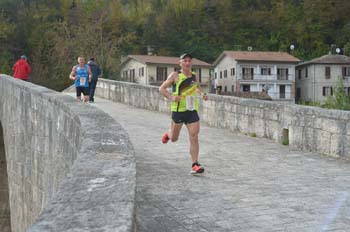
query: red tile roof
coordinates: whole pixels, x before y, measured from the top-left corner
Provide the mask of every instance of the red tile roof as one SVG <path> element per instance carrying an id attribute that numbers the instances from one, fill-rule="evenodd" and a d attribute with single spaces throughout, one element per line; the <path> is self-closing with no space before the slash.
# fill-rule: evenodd
<path id="1" fill-rule="evenodd" d="M 126 61 L 130 59 L 134 59 L 142 63 L 147 64 L 167 64 L 178 65 L 179 61 L 179 58 L 177 57 L 159 56 L 139 55 L 129 55 L 127 60 Z M 192 63 L 196 66 L 205 66 L 209 67 L 212 65 L 210 64 L 205 62 L 197 59 L 195 58 L 193 58 Z"/>
<path id="2" fill-rule="evenodd" d="M 225 55 L 234 58 L 235 60 L 242 61 L 251 61 L 270 62 L 287 62 L 296 63 L 300 61 L 299 59 L 285 52 L 281 52 L 261 51 L 224 51 L 217 59 L 214 63 L 215 66 Z"/>

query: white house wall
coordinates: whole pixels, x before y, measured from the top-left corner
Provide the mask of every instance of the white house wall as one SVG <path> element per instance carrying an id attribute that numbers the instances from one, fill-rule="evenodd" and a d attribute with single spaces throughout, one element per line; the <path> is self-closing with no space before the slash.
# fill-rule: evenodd
<path id="1" fill-rule="evenodd" d="M 214 69 L 214 77 L 212 78 L 215 78 L 215 73 L 217 73 L 217 79 L 215 79 L 215 87 L 218 86 L 222 86 L 222 90 L 224 90 L 226 86 L 228 92 L 231 92 L 232 88 L 233 85 L 236 90 L 236 78 L 238 70 L 237 69 L 237 62 L 233 58 L 228 56 L 224 56 L 224 58 L 218 63 Z M 235 68 L 235 75 L 231 77 L 231 68 Z M 227 76 L 225 79 L 224 74 L 225 69 L 227 72 Z M 222 72 L 222 77 L 220 80 L 220 72 Z"/>
<path id="2" fill-rule="evenodd" d="M 152 65 L 148 65 L 147 68 L 147 73 L 148 81 L 149 83 L 156 82 L 157 78 L 157 66 Z"/>
<path id="3" fill-rule="evenodd" d="M 146 84 L 146 70 L 147 66 L 144 64 L 136 60 L 132 59 L 129 60 L 129 61 L 124 64 L 121 70 L 120 75 L 123 81 L 130 81 L 130 70 L 134 69 L 135 71 L 135 82 L 141 84 Z M 142 67 L 144 68 L 144 75 L 142 76 L 139 75 L 139 68 L 143 68 Z M 123 73 L 124 71 L 128 71 L 128 77 L 126 80 L 123 76 Z"/>
<path id="4" fill-rule="evenodd" d="M 269 86 L 268 95 L 274 100 L 290 100 L 290 99 L 294 100 L 294 96 L 295 96 L 293 87 L 293 83 L 295 83 L 295 64 L 271 63 L 258 63 L 242 62 L 238 62 L 236 66 L 237 67 L 236 71 L 237 79 L 238 77 L 238 82 L 241 81 L 240 91 L 244 91 L 242 85 L 245 84 L 250 85 L 250 92 L 260 92 L 263 90 L 263 86 Z M 243 76 L 242 72 L 242 68 L 253 68 L 254 72 L 254 82 L 245 82 L 240 78 Z M 288 82 L 281 80 L 277 80 L 277 68 L 283 68 L 288 69 Z M 271 68 L 271 75 L 261 75 L 261 68 Z M 280 98 L 280 85 L 285 85 L 285 98 L 283 99 Z"/>
<path id="5" fill-rule="evenodd" d="M 334 90 L 334 86 L 336 86 L 336 84 L 339 78 L 343 79 L 343 77 L 342 68 L 346 66 L 347 65 L 316 65 L 315 72 L 316 78 L 315 76 L 316 82 L 316 88 L 315 86 L 316 93 L 316 97 L 317 101 L 322 102 L 324 102 L 326 98 L 323 94 L 323 87 L 333 87 L 333 92 Z M 330 67 L 331 71 L 331 74 L 330 79 L 326 79 L 325 76 L 325 67 Z M 343 81 L 344 85 L 344 87 L 349 87 L 349 80 L 347 76 Z"/>
<path id="6" fill-rule="evenodd" d="M 321 103 L 325 101 L 326 97 L 323 94 L 323 87 L 334 87 L 339 77 L 342 78 L 343 74 L 341 68 L 347 65 L 327 64 L 310 64 L 310 65 L 299 67 L 297 68 L 302 70 L 301 75 L 301 80 L 297 76 L 297 81 L 296 86 L 301 89 L 301 99 L 306 101 L 319 102 Z M 325 72 L 325 67 L 330 67 L 330 79 L 326 79 Z M 344 83 L 344 87 L 349 87 L 349 80 L 345 78 Z M 306 67 L 308 70 L 308 78 L 305 77 L 305 71 Z"/>

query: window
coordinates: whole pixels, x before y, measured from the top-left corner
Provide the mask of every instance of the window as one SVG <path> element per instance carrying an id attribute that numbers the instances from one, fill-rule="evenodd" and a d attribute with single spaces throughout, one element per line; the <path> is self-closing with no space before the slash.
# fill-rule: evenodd
<path id="1" fill-rule="evenodd" d="M 278 68 L 277 71 L 277 80 L 288 80 L 288 68 Z"/>
<path id="2" fill-rule="evenodd" d="M 302 70 L 300 68 L 298 71 L 298 79 L 300 80 L 302 76 Z"/>
<path id="3" fill-rule="evenodd" d="M 131 69 L 130 72 L 130 82 L 135 82 L 135 69 Z"/>
<path id="4" fill-rule="evenodd" d="M 299 100 L 301 97 L 301 88 L 297 88 L 296 95 L 297 100 Z"/>
<path id="5" fill-rule="evenodd" d="M 331 74 L 330 70 L 331 71 L 329 66 L 325 67 L 325 77 L 326 79 L 330 79 L 330 72 Z"/>
<path id="6" fill-rule="evenodd" d="M 308 76 L 308 68 L 305 68 L 305 78 L 309 77 Z"/>
<path id="7" fill-rule="evenodd" d="M 333 91 L 332 87 L 323 87 L 323 96 L 332 96 L 333 95 Z"/>
<path id="8" fill-rule="evenodd" d="M 222 79 L 222 71 L 220 71 L 220 79 Z"/>
<path id="9" fill-rule="evenodd" d="M 252 68 L 242 68 L 242 72 L 243 76 L 242 76 L 244 80 L 253 80 L 254 69 Z"/>
<path id="10" fill-rule="evenodd" d="M 271 68 L 261 68 L 261 75 L 271 75 Z"/>
<path id="11" fill-rule="evenodd" d="M 139 69 L 139 75 L 140 77 L 144 76 L 144 67 L 140 68 Z"/>
<path id="12" fill-rule="evenodd" d="M 224 92 L 227 92 L 227 86 L 224 87 Z"/>
<path id="13" fill-rule="evenodd" d="M 167 76 L 167 68 L 165 67 L 157 67 L 157 81 L 161 81 L 159 82 L 166 80 Z"/>
<path id="14" fill-rule="evenodd" d="M 231 91 L 234 92 L 234 85 L 232 85 L 232 87 Z"/>
<path id="15" fill-rule="evenodd" d="M 344 87 L 344 91 L 345 95 L 347 95 L 348 97 L 350 89 L 349 87 Z"/>
<path id="16" fill-rule="evenodd" d="M 217 72 L 215 72 L 215 79 L 217 79 Z"/>
<path id="17" fill-rule="evenodd" d="M 128 76 L 128 71 L 126 70 L 127 71 L 123 71 L 123 76 L 122 76 L 124 80 L 127 80 Z"/>
<path id="18" fill-rule="evenodd" d="M 286 95 L 286 90 L 285 85 L 281 85 L 279 86 L 280 92 L 280 97 L 281 99 L 285 99 Z"/>
<path id="19" fill-rule="evenodd" d="M 224 70 L 224 78 L 227 78 L 227 70 Z"/>
<path id="20" fill-rule="evenodd" d="M 231 68 L 231 76 L 234 76 L 235 74 L 235 68 Z"/>
<path id="21" fill-rule="evenodd" d="M 343 77 L 347 77 L 350 76 L 350 67 L 343 67 L 342 70 Z"/>

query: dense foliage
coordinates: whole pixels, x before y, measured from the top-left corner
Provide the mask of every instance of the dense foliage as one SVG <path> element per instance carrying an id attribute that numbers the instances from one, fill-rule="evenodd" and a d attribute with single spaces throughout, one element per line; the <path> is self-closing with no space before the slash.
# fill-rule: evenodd
<path id="1" fill-rule="evenodd" d="M 60 91 L 70 84 L 68 75 L 79 54 L 87 57 L 94 56 L 102 68 L 104 78 L 118 78 L 120 61 L 128 54 L 146 54 L 148 45 L 152 45 L 157 55 L 172 55 L 176 56 L 185 51 L 191 52 L 198 58 L 211 63 L 224 50 L 246 50 L 249 45 L 255 50 L 287 51 L 299 58 L 305 60 L 328 53 L 332 43 L 343 49 L 347 56 L 350 48 L 350 1 L 346 0 L 0 0 L 0 72 L 10 74 L 12 65 L 21 54 L 26 54 L 33 69 L 32 81 Z M 291 44 L 295 45 L 295 51 L 288 50 Z"/>

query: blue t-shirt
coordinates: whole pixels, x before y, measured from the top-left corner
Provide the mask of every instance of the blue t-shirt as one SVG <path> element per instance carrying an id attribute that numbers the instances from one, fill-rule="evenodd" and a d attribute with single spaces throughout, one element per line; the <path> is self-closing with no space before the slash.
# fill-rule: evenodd
<path id="1" fill-rule="evenodd" d="M 76 67 L 76 74 L 75 87 L 89 87 L 89 79 L 88 66 L 86 63 L 82 69 L 78 64 Z"/>

